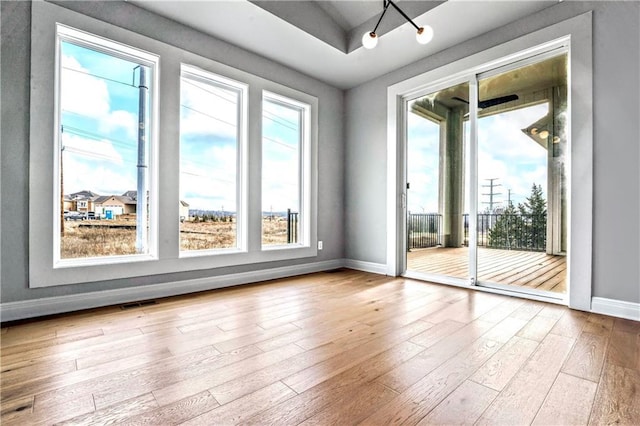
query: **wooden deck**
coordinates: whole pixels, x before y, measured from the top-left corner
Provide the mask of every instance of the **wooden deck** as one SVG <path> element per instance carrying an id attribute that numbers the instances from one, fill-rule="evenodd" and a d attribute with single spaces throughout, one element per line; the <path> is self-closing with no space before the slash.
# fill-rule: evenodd
<path id="1" fill-rule="evenodd" d="M 566 256 L 556 256 L 538 252 L 491 249 L 478 247 L 478 280 L 561 293 L 566 293 Z M 468 278 L 468 248 L 439 248 L 415 249 L 407 254 L 407 269 L 418 272 L 439 274 L 462 278 Z"/>
<path id="2" fill-rule="evenodd" d="M 114 306 L 1 326 L 1 422 L 2 426 L 51 424 L 98 425 L 121 423 L 132 425 L 323 425 L 452 424 L 569 425 L 640 424 L 640 323 L 577 311 L 556 305 L 418 281 L 347 270 L 342 270 L 157 300 L 154 304 L 124 310 Z"/>

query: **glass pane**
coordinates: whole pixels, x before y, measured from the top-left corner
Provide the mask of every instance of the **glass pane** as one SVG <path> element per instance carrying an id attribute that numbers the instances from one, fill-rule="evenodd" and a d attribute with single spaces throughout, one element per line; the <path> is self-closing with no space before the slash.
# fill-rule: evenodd
<path id="1" fill-rule="evenodd" d="M 468 137 L 464 124 L 468 119 L 468 83 L 463 83 L 408 102 L 407 119 L 407 233 L 407 269 L 416 272 L 442 275 L 464 279 L 469 277 L 468 244 L 465 233 L 468 222 L 468 214 L 465 203 L 468 198 L 468 155 L 467 151 Z"/>
<path id="2" fill-rule="evenodd" d="M 237 247 L 237 168 L 238 146 L 238 123 L 240 99 L 240 90 L 206 79 L 183 72 L 181 80 L 180 157 L 180 197 L 179 201 L 180 235 L 180 248 L 185 251 L 206 250 Z"/>
<path id="3" fill-rule="evenodd" d="M 60 41 L 60 89 L 59 93 L 61 136 L 59 167 L 59 181 L 62 198 L 60 205 L 60 259 L 126 255 L 149 252 L 148 227 L 148 151 L 152 71 L 149 67 L 66 41 Z"/>
<path id="4" fill-rule="evenodd" d="M 301 178 L 302 108 L 266 97 L 263 101 L 262 132 L 262 245 L 268 245 L 299 244 Z"/>
<path id="5" fill-rule="evenodd" d="M 520 286 L 526 291 L 541 290 L 564 293 L 566 289 L 566 193 L 565 171 L 567 92 L 567 56 L 561 55 L 479 81 L 478 160 L 478 281 Z"/>

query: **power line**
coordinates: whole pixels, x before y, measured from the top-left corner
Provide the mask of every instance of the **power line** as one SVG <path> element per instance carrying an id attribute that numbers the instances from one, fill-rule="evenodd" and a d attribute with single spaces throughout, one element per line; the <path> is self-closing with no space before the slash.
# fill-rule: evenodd
<path id="1" fill-rule="evenodd" d="M 68 67 L 62 66 L 63 69 L 71 71 L 90 76 L 100 79 L 123 85 L 129 87 L 138 89 L 135 85 L 129 83 L 125 83 L 121 81 L 102 76 L 97 75 L 86 71 L 82 71 L 80 70 Z"/>
<path id="2" fill-rule="evenodd" d="M 283 119 L 268 111 L 263 111 L 263 117 L 276 123 L 282 126 L 297 132 L 300 129 L 297 127 L 292 127 L 286 124 L 289 123 L 293 125 L 293 126 L 297 126 L 296 123 L 291 122 L 285 119 Z M 265 114 L 270 114 L 276 116 L 274 117 L 270 117 Z M 278 121 L 281 120 L 283 121 Z"/>
<path id="3" fill-rule="evenodd" d="M 195 82 L 183 77 L 182 81 L 195 87 L 201 90 L 211 94 L 223 100 L 237 105 L 237 100 L 228 99 L 223 96 L 222 95 L 199 85 Z M 200 83 L 203 84 L 205 83 Z"/>
<path id="4" fill-rule="evenodd" d="M 236 124 L 223 120 L 212 115 L 199 110 L 188 106 L 181 103 L 181 107 L 188 109 L 208 117 L 226 124 L 231 126 L 235 128 L 237 127 L 237 124 Z"/>
<path id="5" fill-rule="evenodd" d="M 264 137 L 262 138 L 270 141 L 288 148 L 293 150 L 297 150 L 297 147 L 283 142 L 266 136 L 262 136 Z"/>
<path id="6" fill-rule="evenodd" d="M 125 148 L 133 149 L 135 147 L 133 146 L 134 142 L 132 141 L 126 141 L 118 139 L 113 138 L 103 135 L 89 131 L 72 126 L 67 125 L 63 125 L 62 128 L 63 133 L 69 133 L 77 135 L 77 136 L 86 137 L 99 141 L 103 140 L 107 140 L 112 143 L 116 143 L 116 144 Z"/>

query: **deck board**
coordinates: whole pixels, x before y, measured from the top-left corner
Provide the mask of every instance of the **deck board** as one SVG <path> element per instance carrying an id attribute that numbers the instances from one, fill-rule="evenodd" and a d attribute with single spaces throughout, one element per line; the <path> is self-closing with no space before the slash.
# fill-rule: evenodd
<path id="1" fill-rule="evenodd" d="M 566 256 L 548 254 L 539 252 L 493 249 L 478 247 L 478 280 L 560 293 L 566 293 Z M 424 273 L 445 275 L 458 278 L 468 278 L 469 251 L 468 247 L 454 248 L 439 248 L 414 249 L 407 254 L 407 269 L 413 271 Z"/>

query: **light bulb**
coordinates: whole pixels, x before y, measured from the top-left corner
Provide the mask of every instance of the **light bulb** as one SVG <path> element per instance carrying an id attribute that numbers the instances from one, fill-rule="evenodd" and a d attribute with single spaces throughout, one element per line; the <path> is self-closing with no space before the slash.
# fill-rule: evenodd
<path id="1" fill-rule="evenodd" d="M 372 32 L 367 32 L 362 36 L 362 41 L 363 47 L 367 49 L 371 49 L 375 48 L 378 42 L 378 37 L 376 33 Z"/>
<path id="2" fill-rule="evenodd" d="M 533 135 L 536 135 L 538 132 L 538 128 L 534 127 L 530 129 L 530 133 Z"/>
<path id="3" fill-rule="evenodd" d="M 539 137 L 542 139 L 546 139 L 549 135 L 549 131 L 545 130 L 543 130 L 539 133 Z"/>
<path id="4" fill-rule="evenodd" d="M 423 44 L 427 44 L 433 39 L 434 33 L 433 29 L 430 26 L 426 25 L 424 27 L 420 27 L 416 34 L 416 39 L 418 43 Z"/>

